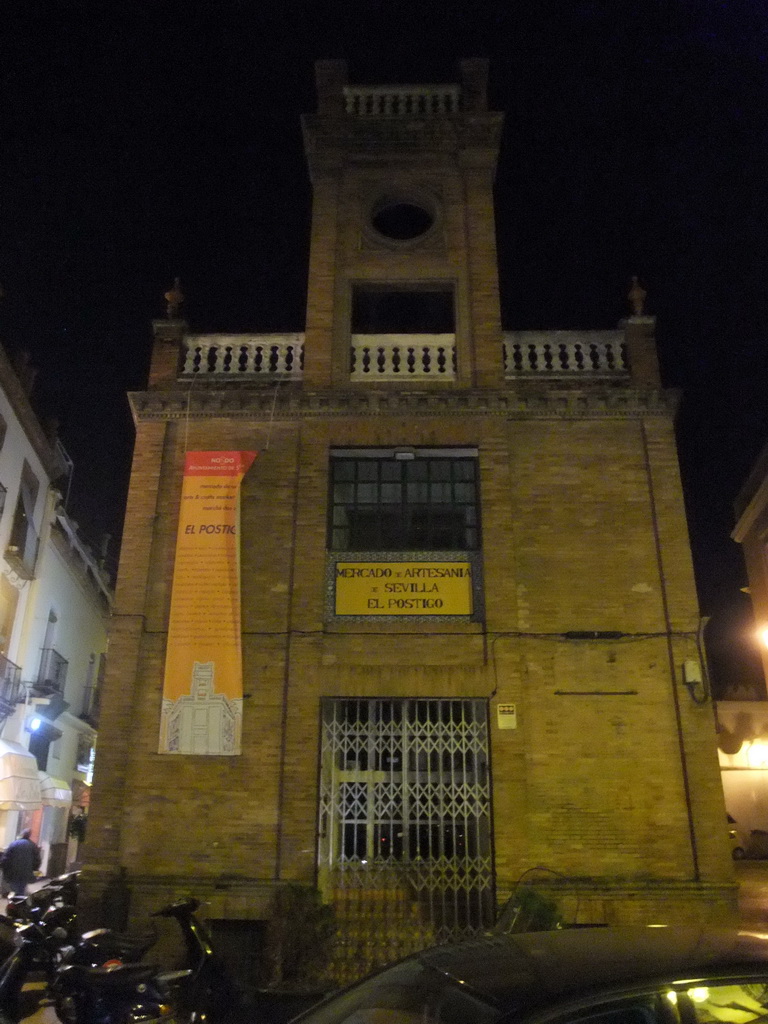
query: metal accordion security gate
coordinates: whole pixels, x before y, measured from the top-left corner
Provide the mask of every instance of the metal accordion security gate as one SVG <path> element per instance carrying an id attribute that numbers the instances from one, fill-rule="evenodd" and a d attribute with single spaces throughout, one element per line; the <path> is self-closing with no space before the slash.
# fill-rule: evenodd
<path id="1" fill-rule="evenodd" d="M 480 699 L 382 698 L 332 698 L 322 702 L 319 844 L 319 877 L 321 887 L 334 904 L 339 921 L 337 973 L 343 978 L 426 945 L 478 933 L 492 925 L 494 908 L 487 700 Z"/>

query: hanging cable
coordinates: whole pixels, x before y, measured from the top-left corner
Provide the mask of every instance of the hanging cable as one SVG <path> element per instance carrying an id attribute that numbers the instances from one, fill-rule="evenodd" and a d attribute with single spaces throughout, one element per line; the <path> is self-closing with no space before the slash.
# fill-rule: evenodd
<path id="1" fill-rule="evenodd" d="M 194 382 L 196 378 L 193 376 L 187 392 L 185 421 L 184 444 L 184 455 L 186 456 L 188 449 L 188 442 L 190 418 L 191 396 Z"/>
<path id="2" fill-rule="evenodd" d="M 274 395 L 268 425 L 267 437 L 264 450 L 269 451 L 272 428 L 275 416 L 276 403 L 278 391 L 282 382 L 279 378 L 278 380 L 274 382 Z"/>

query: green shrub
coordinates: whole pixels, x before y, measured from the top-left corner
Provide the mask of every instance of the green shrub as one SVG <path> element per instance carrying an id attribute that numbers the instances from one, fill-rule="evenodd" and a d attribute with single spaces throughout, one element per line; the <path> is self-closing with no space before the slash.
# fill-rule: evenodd
<path id="1" fill-rule="evenodd" d="M 274 889 L 265 934 L 265 949 L 266 987 L 297 991 L 306 991 L 323 987 L 331 959 L 335 929 L 334 909 L 322 903 L 319 891 L 311 887 L 297 884 L 284 884 Z"/>
<path id="2" fill-rule="evenodd" d="M 83 814 L 79 814 L 70 819 L 68 827 L 68 835 L 82 843 L 85 840 L 87 827 L 87 815 Z"/>

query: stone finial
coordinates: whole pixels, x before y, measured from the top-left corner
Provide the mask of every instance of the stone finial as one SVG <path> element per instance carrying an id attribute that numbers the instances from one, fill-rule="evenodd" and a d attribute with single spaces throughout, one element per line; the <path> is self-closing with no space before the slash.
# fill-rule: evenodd
<path id="1" fill-rule="evenodd" d="M 633 316 L 644 316 L 644 308 L 647 292 L 640 284 L 637 276 L 633 275 L 631 279 L 631 286 L 627 296 L 631 307 Z"/>
<path id="2" fill-rule="evenodd" d="M 167 315 L 168 319 L 177 319 L 178 317 L 180 308 L 183 303 L 185 298 L 181 290 L 180 282 L 180 278 L 176 277 L 172 288 L 164 294 L 167 304 Z"/>

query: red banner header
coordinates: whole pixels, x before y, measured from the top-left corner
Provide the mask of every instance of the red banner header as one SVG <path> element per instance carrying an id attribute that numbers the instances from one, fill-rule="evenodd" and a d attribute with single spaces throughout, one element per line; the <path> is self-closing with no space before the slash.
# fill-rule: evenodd
<path id="1" fill-rule="evenodd" d="M 194 451 L 186 453 L 184 472 L 185 477 L 190 476 L 242 476 L 250 467 L 257 456 L 257 452 L 245 451 Z"/>

